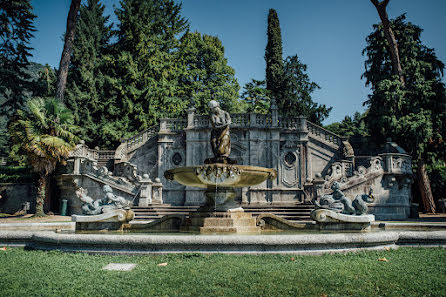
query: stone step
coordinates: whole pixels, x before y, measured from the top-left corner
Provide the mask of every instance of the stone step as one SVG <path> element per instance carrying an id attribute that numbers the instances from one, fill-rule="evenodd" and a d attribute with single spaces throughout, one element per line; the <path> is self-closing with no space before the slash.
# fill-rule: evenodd
<path id="1" fill-rule="evenodd" d="M 204 221 L 203 227 L 237 227 L 252 226 L 256 226 L 256 219 L 252 217 L 250 218 L 242 218 L 238 219 L 228 218 L 206 218 Z"/>
<path id="2" fill-rule="evenodd" d="M 304 204 L 276 205 L 250 205 L 242 205 L 245 212 L 255 217 L 264 213 L 270 213 L 288 220 L 310 220 L 310 212 L 314 209 L 314 205 Z M 158 205 L 154 205 L 146 207 L 140 207 L 136 206 L 131 208 L 135 213 L 135 220 L 153 220 L 158 219 L 166 215 L 184 215 L 187 219 L 191 213 L 196 213 L 199 207 L 200 206 L 174 206 L 163 204 Z"/>
<path id="3" fill-rule="evenodd" d="M 259 227 L 253 227 L 249 226 L 251 227 L 200 227 L 200 233 L 204 234 L 221 233 L 240 233 L 245 234 L 243 233 L 259 234 L 261 230 Z"/>

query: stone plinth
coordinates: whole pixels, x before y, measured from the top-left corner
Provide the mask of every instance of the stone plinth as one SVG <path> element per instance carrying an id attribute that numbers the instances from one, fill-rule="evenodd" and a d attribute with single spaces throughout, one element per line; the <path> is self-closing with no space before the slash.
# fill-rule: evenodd
<path id="1" fill-rule="evenodd" d="M 187 229 L 190 231 L 199 231 L 204 234 L 219 233 L 240 233 L 259 234 L 261 229 L 256 224 L 256 219 L 249 213 L 244 213 L 241 208 L 236 211 L 218 212 L 213 213 L 205 212 L 198 212 L 191 214 L 190 220 Z"/>
<path id="2" fill-rule="evenodd" d="M 370 228 L 371 222 L 375 221 L 374 215 L 348 215 L 336 212 L 331 210 L 325 209 L 316 209 L 311 212 L 311 218 L 316 221 L 318 227 L 322 230 L 362 230 Z"/>
<path id="3" fill-rule="evenodd" d="M 97 215 L 72 215 L 72 221 L 76 223 L 75 229 L 76 231 L 91 230 L 122 230 L 125 224 L 126 224 L 134 218 L 134 213 L 132 210 L 116 209 L 108 210 L 104 213 Z"/>

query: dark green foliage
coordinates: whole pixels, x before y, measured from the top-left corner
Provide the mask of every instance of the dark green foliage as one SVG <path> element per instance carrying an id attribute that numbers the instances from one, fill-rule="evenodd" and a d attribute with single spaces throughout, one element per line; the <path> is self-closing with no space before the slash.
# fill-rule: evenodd
<path id="1" fill-rule="evenodd" d="M 270 108 L 271 100 L 268 95 L 268 91 L 267 91 L 265 86 L 266 82 L 252 79 L 252 81 L 246 84 L 245 84 L 243 93 L 242 93 L 241 97 L 247 104 L 247 112 L 265 114 L 269 113 Z"/>
<path id="2" fill-rule="evenodd" d="M 348 137 L 349 142 L 352 146 L 356 155 L 367 155 L 378 154 L 380 148 L 370 141 L 370 133 L 365 121 L 366 113 L 362 113 L 356 112 L 353 117 L 347 116 L 340 122 L 336 122 L 324 127 L 327 129 L 341 136 Z"/>
<path id="3" fill-rule="evenodd" d="M 118 19 L 117 30 L 113 33 L 107 23 L 108 17 L 103 16 L 104 8 L 97 0 L 91 0 L 81 7 L 79 20 L 77 26 L 75 47 L 72 55 L 67 94 L 68 104 L 74 111 L 76 123 L 83 128 L 81 136 L 89 146 L 99 146 L 103 148 L 115 148 L 122 138 L 128 137 L 157 123 L 161 117 L 185 117 L 188 106 L 195 105 L 199 113 L 207 113 L 207 102 L 213 99 L 218 100 L 225 109 L 235 113 L 242 109 L 242 102 L 237 101 L 239 87 L 234 75 L 234 70 L 228 66 L 224 54 L 224 47 L 217 37 L 188 32 L 188 22 L 180 16 L 181 5 L 171 0 L 123 0 L 115 11 Z"/>
<path id="4" fill-rule="evenodd" d="M 373 93 L 365 103 L 369 108 L 366 120 L 371 135 L 376 143 L 383 143 L 388 136 L 404 148 L 421 167 L 425 164 L 430 168 L 437 163 L 444 163 L 446 156 L 446 93 L 445 86 L 441 79 L 443 75 L 444 64 L 437 59 L 434 50 L 423 45 L 421 39 L 421 28 L 405 20 L 405 14 L 390 22 L 398 44 L 401 64 L 404 76 L 405 86 L 402 85 L 398 77 L 394 75 L 390 56 L 384 36 L 381 25 L 374 25 L 374 31 L 366 38 L 367 46 L 363 52 L 368 56 L 365 64 L 366 70 L 363 75 L 366 79 L 366 83 L 372 87 Z M 445 188 L 446 184 L 439 186 Z"/>
<path id="5" fill-rule="evenodd" d="M 367 38 L 367 46 L 364 51 L 368 58 L 365 63 L 366 71 L 363 75 L 366 79 L 366 84 L 372 87 L 373 93 L 365 103 L 369 108 L 366 120 L 374 140 L 382 144 L 387 137 L 391 137 L 411 154 L 415 160 L 422 159 L 426 161 L 433 157 L 444 157 L 446 150 L 444 139 L 446 128 L 446 104 L 445 87 L 441 80 L 443 74 L 444 64 L 437 59 L 433 50 L 423 45 L 420 38 L 422 29 L 405 20 L 405 16 L 403 15 L 391 21 L 392 28 L 398 43 L 401 62 L 405 79 L 405 89 L 392 72 L 392 65 L 381 25 L 374 25 L 375 30 Z"/>
<path id="6" fill-rule="evenodd" d="M 39 65 L 40 67 L 36 69 L 38 76 L 35 81 L 35 86 L 33 90 L 33 96 L 42 97 L 49 97 L 53 96 L 55 92 L 56 76 L 56 70 L 51 67 L 50 65 L 46 64 L 45 66 Z"/>
<path id="7" fill-rule="evenodd" d="M 8 263 L 0 266 L 2 296 L 129 296 L 158 296 L 443 296 L 446 289 L 444 278 L 446 274 L 446 251 L 441 248 L 404 248 L 388 251 L 372 251 L 344 254 L 309 256 L 271 254 L 267 255 L 181 254 L 138 256 L 117 256 L 91 255 L 80 253 L 63 253 L 56 251 L 49 252 L 7 248 L 7 251 L 0 251 L 0 263 Z M 108 263 L 136 263 L 135 269 L 129 272 L 102 270 Z M 386 258 L 388 262 L 377 261 L 380 258 Z M 165 267 L 156 266 L 161 263 L 168 263 Z"/>
<path id="8" fill-rule="evenodd" d="M 118 143 L 120 138 L 129 136 L 153 125 L 162 117 L 177 116 L 186 114 L 187 103 L 180 99 L 178 79 L 185 66 L 177 63 L 179 40 L 175 37 L 185 31 L 188 26 L 187 21 L 180 16 L 181 5 L 169 0 L 155 0 L 151 1 L 133 0 L 122 0 L 120 8 L 115 10 L 118 20 L 117 43 L 112 45 L 109 56 L 105 57 L 105 65 L 109 77 L 105 81 L 105 97 L 107 101 L 106 111 L 102 114 L 100 133 L 106 146 L 112 147 Z"/>
<path id="9" fill-rule="evenodd" d="M 0 0 L 0 156 L 6 156 L 9 152 L 9 143 L 6 126 L 10 116 L 14 113 L 16 109 L 23 107 L 30 94 L 32 88 L 31 77 L 26 69 L 31 66 L 28 59 L 31 55 L 30 52 L 29 41 L 33 36 L 35 29 L 33 25 L 33 21 L 36 16 L 32 12 L 30 1 L 26 0 Z"/>
<path id="10" fill-rule="evenodd" d="M 297 55 L 288 57 L 284 62 L 284 71 L 282 85 L 282 99 L 278 101 L 279 112 L 284 116 L 291 117 L 302 115 L 312 122 L 319 124 L 326 118 L 331 110 L 324 105 L 320 105 L 314 102 L 311 97 L 311 93 L 315 90 L 320 88 L 316 83 L 312 82 L 306 72 L 307 68 L 305 64 L 301 63 Z"/>
<path id="11" fill-rule="evenodd" d="M 324 105 L 320 105 L 312 100 L 311 93 L 320 88 L 316 83 L 311 81 L 307 73 L 307 65 L 301 63 L 297 55 L 286 57 L 283 64 L 283 71 L 281 77 L 281 82 L 280 97 L 276 100 L 279 114 L 284 117 L 291 117 L 304 116 L 310 121 L 320 125 L 323 120 L 327 118 L 332 108 Z M 242 97 L 248 105 L 248 110 L 263 113 L 270 107 L 271 102 L 271 98 L 276 98 L 272 92 L 266 88 L 264 81 L 253 80 L 246 84 Z"/>
<path id="12" fill-rule="evenodd" d="M 17 110 L 15 115 L 8 125 L 8 131 L 13 144 L 13 151 L 18 153 L 22 156 L 26 156 L 28 164 L 39 176 L 37 187 L 36 215 L 40 216 L 44 215 L 44 200 L 48 175 L 52 173 L 58 164 L 64 164 L 66 159 L 76 143 L 79 139 L 75 134 L 79 128 L 73 124 L 73 116 L 70 110 L 65 107 L 62 103 L 54 98 L 50 98 L 44 99 L 36 97 L 27 102 L 27 108 Z"/>
<path id="13" fill-rule="evenodd" d="M 20 183 L 29 182 L 33 181 L 34 177 L 32 173 L 30 168 L 26 166 L 0 166 L 0 183 Z"/>
<path id="14" fill-rule="evenodd" d="M 79 18 L 77 22 L 75 40 L 71 59 L 71 63 L 68 76 L 68 82 L 66 95 L 67 105 L 74 113 L 75 124 L 82 128 L 80 136 L 90 147 L 108 145 L 107 141 L 101 136 L 100 131 L 102 123 L 108 112 L 110 102 L 105 96 L 105 86 L 107 78 L 104 55 L 105 57 L 111 36 L 111 25 L 107 25 L 109 17 L 103 15 L 104 11 L 104 6 L 97 0 L 89 0 L 85 5 L 81 5 Z"/>
<path id="15" fill-rule="evenodd" d="M 268 16 L 268 25 L 267 34 L 268 40 L 265 52 L 266 68 L 266 87 L 269 97 L 276 100 L 280 115 L 287 117 L 304 116 L 311 121 L 320 124 L 328 115 L 331 109 L 324 105 L 320 105 L 314 102 L 311 97 L 311 93 L 320 87 L 315 83 L 310 81 L 309 76 L 306 74 L 307 66 L 300 62 L 297 55 L 290 56 L 283 60 L 282 55 L 282 41 L 279 21 L 277 13 L 274 9 L 270 9 Z M 255 92 L 259 93 L 261 85 L 246 85 L 250 93 L 255 88 Z M 258 102 L 263 105 L 262 101 Z"/>
<path id="16" fill-rule="evenodd" d="M 271 97 L 278 101 L 282 98 L 282 87 L 284 66 L 283 62 L 282 53 L 282 42 L 280 25 L 279 20 L 277 13 L 274 9 L 270 9 L 268 15 L 267 40 L 267 45 L 265 50 L 266 72 L 266 86 L 267 90 L 271 93 Z"/>
<path id="17" fill-rule="evenodd" d="M 233 68 L 227 65 L 227 60 L 224 56 L 224 48 L 221 42 L 217 37 L 206 35 L 202 35 L 198 32 L 192 33 L 188 32 L 180 39 L 179 54 L 180 63 L 184 65 L 184 71 L 179 80 L 181 96 L 185 102 L 191 102 L 199 114 L 208 113 L 207 103 L 211 100 L 216 100 L 220 102 L 222 108 L 230 112 L 239 112 L 238 94 L 239 86 L 235 77 L 235 72 Z"/>
<path id="18" fill-rule="evenodd" d="M 35 29 L 33 25 L 33 21 L 36 16 L 32 12 L 30 1 L 26 0 L 0 0 L 0 100 L 1 114 L 12 115 L 16 109 L 23 107 L 29 94 L 27 94 L 31 88 L 29 75 L 25 70 L 29 64 L 28 57 L 32 55 L 30 53 L 31 49 L 28 45 L 30 40 L 33 36 Z"/>
<path id="19" fill-rule="evenodd" d="M 431 186 L 433 195 L 437 200 L 446 198 L 446 164 L 444 161 L 440 161 L 436 160 L 431 164 L 427 166 L 427 169 L 431 183 Z"/>

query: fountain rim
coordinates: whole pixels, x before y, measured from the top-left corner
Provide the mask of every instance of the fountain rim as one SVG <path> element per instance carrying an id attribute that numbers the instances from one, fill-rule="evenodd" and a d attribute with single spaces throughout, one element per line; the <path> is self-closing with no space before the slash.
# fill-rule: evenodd
<path id="1" fill-rule="evenodd" d="M 212 164 L 207 164 L 188 166 L 173 168 L 166 170 L 164 173 L 165 178 L 169 180 L 176 181 L 186 186 L 190 186 L 194 187 L 205 188 L 213 187 L 212 183 L 203 183 L 198 177 L 199 173 L 209 168 L 226 168 L 230 170 L 234 170 L 241 176 L 245 178 L 251 174 L 261 174 L 265 175 L 262 181 L 254 183 L 247 182 L 243 183 L 230 185 L 229 187 L 235 188 L 246 187 L 256 185 L 262 182 L 267 179 L 273 179 L 277 177 L 277 170 L 272 168 L 248 165 L 231 164 L 219 163 L 210 163 Z M 184 174 L 189 174 L 193 172 L 192 176 L 196 177 L 196 181 L 191 184 L 187 184 L 175 178 L 175 175 Z"/>
<path id="2" fill-rule="evenodd" d="M 94 254 L 160 254 L 173 253 L 215 253 L 258 254 L 272 253 L 279 254 L 318 254 L 339 252 L 343 253 L 371 249 L 396 248 L 400 246 L 415 246 L 419 247 L 446 246 L 446 230 L 430 231 L 384 231 L 380 233 L 345 233 L 321 234 L 271 235 L 227 235 L 223 236 L 207 235 L 193 235 L 189 236 L 173 235 L 138 235 L 84 234 L 63 234 L 52 231 L 0 231 L 0 241 L 4 244 L 17 247 L 27 247 L 40 250 L 58 250 L 66 252 L 84 252 Z"/>

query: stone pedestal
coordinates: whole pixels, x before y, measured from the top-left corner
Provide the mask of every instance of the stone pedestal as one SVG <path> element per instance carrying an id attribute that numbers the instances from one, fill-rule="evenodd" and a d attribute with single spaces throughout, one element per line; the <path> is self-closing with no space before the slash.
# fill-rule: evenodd
<path id="1" fill-rule="evenodd" d="M 249 213 L 245 213 L 241 208 L 236 211 L 218 212 L 213 213 L 211 212 L 198 212 L 191 214 L 188 226 L 186 227 L 188 231 L 198 231 L 203 234 L 224 233 L 256 234 L 259 234 L 261 230 L 256 224 L 256 219 Z"/>
<path id="2" fill-rule="evenodd" d="M 233 188 L 223 187 L 217 188 L 219 187 L 211 187 L 210 185 L 204 193 L 207 199 L 205 205 L 202 206 L 200 210 L 205 211 L 225 212 L 234 209 L 240 209 L 240 204 L 234 201 L 236 194 L 235 190 Z"/>

